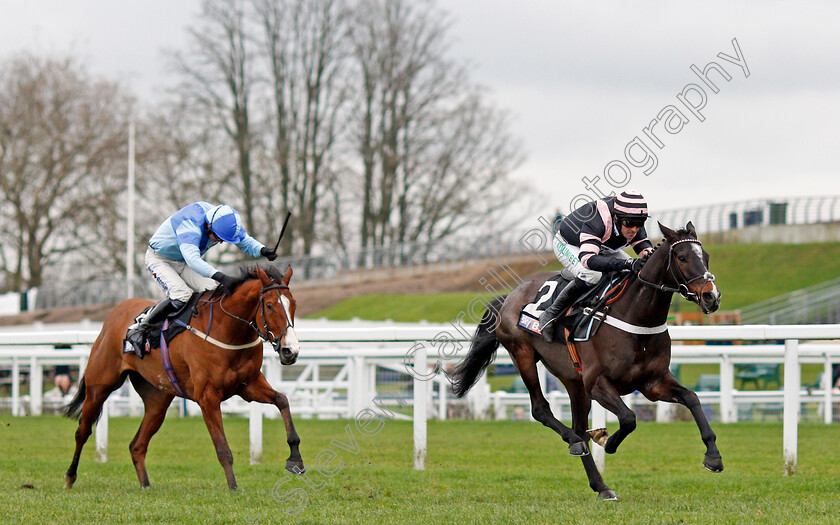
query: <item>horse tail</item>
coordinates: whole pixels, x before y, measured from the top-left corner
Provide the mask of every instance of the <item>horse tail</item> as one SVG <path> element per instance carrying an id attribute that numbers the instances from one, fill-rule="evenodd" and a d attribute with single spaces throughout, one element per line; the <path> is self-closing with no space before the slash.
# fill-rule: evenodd
<path id="1" fill-rule="evenodd" d="M 501 296 L 492 301 L 478 326 L 472 339 L 470 348 L 464 360 L 454 368 L 453 372 L 450 376 L 453 392 L 457 398 L 463 397 L 472 387 L 476 382 L 481 374 L 493 360 L 500 343 L 495 333 L 499 320 L 499 310 L 504 302 L 506 296 Z"/>
<path id="2" fill-rule="evenodd" d="M 80 382 L 76 393 L 68 405 L 63 408 L 62 412 L 65 417 L 72 419 L 79 420 L 82 410 L 82 406 L 86 395 L 85 380 L 84 375 L 80 381 Z"/>

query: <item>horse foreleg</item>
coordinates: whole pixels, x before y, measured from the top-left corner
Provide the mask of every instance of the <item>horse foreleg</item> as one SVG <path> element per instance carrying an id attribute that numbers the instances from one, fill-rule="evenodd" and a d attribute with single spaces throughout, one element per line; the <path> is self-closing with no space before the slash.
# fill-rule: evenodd
<path id="1" fill-rule="evenodd" d="M 700 431 L 701 438 L 707 449 L 705 455 L 703 464 L 706 469 L 712 472 L 721 472 L 724 468 L 721 455 L 716 445 L 716 436 L 708 422 L 697 395 L 692 391 L 679 383 L 669 372 L 665 379 L 642 393 L 648 398 L 655 401 L 663 401 L 682 404 L 689 409 Z"/>
<path id="2" fill-rule="evenodd" d="M 299 449 L 300 439 L 295 429 L 287 396 L 274 390 L 261 373 L 257 379 L 242 386 L 237 393 L 245 400 L 274 405 L 279 409 L 285 426 L 290 453 L 286 463 L 286 469 L 295 474 L 304 474 L 305 469 Z"/>
<path id="3" fill-rule="evenodd" d="M 145 459 L 150 439 L 159 429 L 165 419 L 167 410 L 175 396 L 156 389 L 138 374 L 131 377 L 132 384 L 143 400 L 145 410 L 141 425 L 129 446 L 130 454 L 136 470 L 141 488 L 148 488 L 150 484 L 145 465 Z"/>
<path id="4" fill-rule="evenodd" d="M 203 417 L 215 447 L 218 459 L 224 470 L 230 490 L 236 490 L 237 486 L 233 470 L 233 457 L 225 436 L 220 407 L 220 397 L 216 391 L 211 387 L 206 387 L 197 401 L 202 411 Z"/>
<path id="5" fill-rule="evenodd" d="M 591 390 L 591 398 L 598 402 L 607 410 L 616 415 L 619 421 L 619 427 L 618 431 L 607 439 L 604 449 L 606 453 L 613 454 L 624 439 L 636 429 L 636 417 L 633 411 L 628 408 L 611 382 L 603 376 L 599 376 L 595 381 Z"/>
<path id="6" fill-rule="evenodd" d="M 529 392 L 533 418 L 553 430 L 561 436 L 563 440 L 569 444 L 569 453 L 573 456 L 585 456 L 589 454 L 589 450 L 584 440 L 574 431 L 566 426 L 553 415 L 548 402 L 543 395 L 540 385 L 536 363 L 532 353 L 528 355 L 518 354 L 513 357 L 525 385 Z"/>

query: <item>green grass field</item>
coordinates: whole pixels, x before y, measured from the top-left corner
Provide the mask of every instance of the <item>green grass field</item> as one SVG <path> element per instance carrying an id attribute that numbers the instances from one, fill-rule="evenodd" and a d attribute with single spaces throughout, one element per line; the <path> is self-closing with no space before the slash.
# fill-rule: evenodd
<path id="1" fill-rule="evenodd" d="M 734 310 L 750 304 L 822 282 L 840 276 L 840 243 L 794 245 L 705 245 L 711 257 L 710 265 L 723 296 L 721 310 Z M 313 318 L 325 317 L 334 320 L 348 320 L 355 317 L 371 320 L 391 319 L 400 322 L 413 322 L 424 320 L 431 322 L 448 322 L 467 309 L 468 304 L 478 296 L 490 299 L 491 293 L 475 291 L 454 293 L 430 294 L 363 295 L 350 298 L 309 316 Z M 672 311 L 700 311 L 696 305 L 678 298 Z M 561 264 L 556 261 L 547 266 L 545 270 L 559 270 Z"/>
<path id="2" fill-rule="evenodd" d="M 607 462 L 606 481 L 617 492 L 620 502 L 599 502 L 587 484 L 580 461 L 567 455 L 567 448 L 554 433 L 534 422 L 433 421 L 429 422 L 427 471 L 412 470 L 412 424 L 387 420 L 380 434 L 367 438 L 356 432 L 358 451 L 356 455 L 330 444 L 331 440 L 347 442 L 346 421 L 297 420 L 310 483 L 323 486 L 317 492 L 299 477 L 279 486 L 273 499 L 272 488 L 286 475 L 283 466 L 288 450 L 280 421 L 265 421 L 263 464 L 248 465 L 248 424 L 246 419 L 230 418 L 224 422 L 233 453 L 240 491 L 229 493 L 202 419 L 171 417 L 152 442 L 146 462 L 153 487 L 141 491 L 126 447 L 140 423 L 137 418 L 110 419 L 109 462 L 95 463 L 93 438 L 85 449 L 75 489 L 63 489 L 63 474 L 71 460 L 75 422 L 52 416 L 16 418 L 0 415 L 0 494 L 0 519 L 5 523 L 250 523 L 259 516 L 259 523 L 535 523 L 594 524 L 718 523 L 821 524 L 837 523 L 840 482 L 840 425 L 801 425 L 799 431 L 799 462 L 796 476 L 782 476 L 782 427 L 778 424 L 715 425 L 726 468 L 722 474 L 711 474 L 701 467 L 704 448 L 693 423 L 642 423 Z M 315 455 L 330 448 L 345 465 L 338 475 L 327 479 L 315 470 Z M 293 488 L 308 499 L 303 505 L 302 496 L 283 501 Z M 299 504 L 298 514 L 287 514 Z"/>

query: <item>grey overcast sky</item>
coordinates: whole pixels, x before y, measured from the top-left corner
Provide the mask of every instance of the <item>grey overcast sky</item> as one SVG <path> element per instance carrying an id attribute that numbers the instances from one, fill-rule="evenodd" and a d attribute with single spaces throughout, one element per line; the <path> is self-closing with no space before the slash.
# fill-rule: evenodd
<path id="1" fill-rule="evenodd" d="M 541 0 L 444 0 L 437 3 L 452 14 L 453 55 L 470 62 L 473 79 L 485 86 L 495 103 L 513 113 L 514 133 L 522 139 L 529 159 L 514 175 L 545 199 L 543 212 L 559 207 L 566 212 L 575 195 L 588 193 L 582 179 L 587 176 L 597 191 L 608 192 L 614 189 L 604 177 L 605 166 L 615 160 L 630 168 L 629 183 L 620 163 L 609 171 L 613 181 L 644 192 L 654 210 L 766 197 L 840 194 L 837 154 L 840 135 L 840 3 L 828 1 L 576 2 Z M 48 53 L 74 52 L 93 73 L 121 80 L 146 100 L 168 81 L 160 49 L 185 47 L 185 27 L 193 22 L 200 3 L 196 0 L 146 0 L 139 2 L 108 0 L 6 2 L 0 21 L 0 52 L 4 57 L 21 50 Z M 624 148 L 636 137 L 656 155 L 656 168 L 630 166 Z M 676 97 L 689 84 L 697 84 L 706 95 L 702 122 Z M 693 64 L 702 69 L 714 60 L 732 77 L 728 82 L 715 71 L 708 75 L 720 90 L 716 94 L 689 69 Z M 750 76 L 739 66 L 717 56 L 720 52 L 737 59 L 732 40 L 736 39 Z M 663 117 L 650 131 L 662 142 L 660 149 L 644 131 L 659 114 Z M 638 145 L 629 152 L 643 162 L 648 154 Z M 700 92 L 687 92 L 687 103 L 699 104 Z M 687 118 L 682 122 L 670 105 Z M 673 135 L 663 128 L 670 121 Z"/>

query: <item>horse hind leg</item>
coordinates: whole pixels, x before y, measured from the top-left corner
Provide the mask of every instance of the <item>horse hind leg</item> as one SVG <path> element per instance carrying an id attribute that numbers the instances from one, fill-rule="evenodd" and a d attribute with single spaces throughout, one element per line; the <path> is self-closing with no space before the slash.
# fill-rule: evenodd
<path id="1" fill-rule="evenodd" d="M 548 402 L 542 393 L 537 370 L 534 351 L 520 347 L 517 352 L 510 352 L 513 358 L 525 385 L 529 391 L 533 418 L 553 430 L 561 436 L 563 440 L 569 444 L 569 453 L 573 456 L 585 456 L 589 454 L 589 450 L 584 440 L 570 428 L 566 426 L 553 415 Z"/>
<path id="2" fill-rule="evenodd" d="M 77 478 L 77 470 L 82 450 L 92 431 L 93 426 L 101 414 L 102 406 L 112 392 L 121 386 L 125 376 L 117 376 L 116 380 L 110 383 L 90 385 L 85 383 L 84 397 L 79 424 L 75 434 L 76 447 L 71 464 L 65 475 L 65 488 L 72 488 Z"/>
<path id="3" fill-rule="evenodd" d="M 159 429 L 165 419 L 167 410 L 175 396 L 155 388 L 136 373 L 130 376 L 132 385 L 144 401 L 144 416 L 139 429 L 130 444 L 129 449 L 141 488 L 149 488 L 150 484 L 145 465 L 145 458 L 150 440 Z"/>

